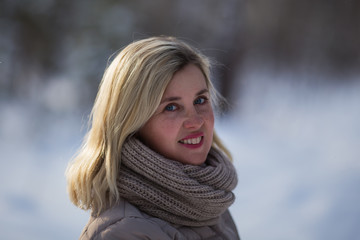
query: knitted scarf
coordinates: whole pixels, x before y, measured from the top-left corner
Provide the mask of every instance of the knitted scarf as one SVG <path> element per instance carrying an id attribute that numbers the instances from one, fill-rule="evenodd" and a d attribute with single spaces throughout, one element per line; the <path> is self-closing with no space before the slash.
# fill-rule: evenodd
<path id="1" fill-rule="evenodd" d="M 159 218 L 174 224 L 189 226 L 202 226 L 215 225 L 219 219 L 220 215 L 225 212 L 235 199 L 235 195 L 231 192 L 235 187 L 237 183 L 237 178 L 235 170 L 231 162 L 220 151 L 212 148 L 209 153 L 206 162 L 199 166 L 183 164 L 177 161 L 166 158 L 150 149 L 140 141 L 134 137 L 129 137 L 123 146 L 120 171 L 117 185 L 121 196 L 142 211 L 148 214 Z"/>

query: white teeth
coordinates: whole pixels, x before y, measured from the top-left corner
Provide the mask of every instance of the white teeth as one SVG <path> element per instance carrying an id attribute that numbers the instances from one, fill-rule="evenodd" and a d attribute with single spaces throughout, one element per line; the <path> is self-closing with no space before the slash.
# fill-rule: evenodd
<path id="1" fill-rule="evenodd" d="M 186 144 L 199 144 L 201 140 L 202 137 L 197 137 L 199 138 L 195 138 L 182 140 L 179 142 Z"/>

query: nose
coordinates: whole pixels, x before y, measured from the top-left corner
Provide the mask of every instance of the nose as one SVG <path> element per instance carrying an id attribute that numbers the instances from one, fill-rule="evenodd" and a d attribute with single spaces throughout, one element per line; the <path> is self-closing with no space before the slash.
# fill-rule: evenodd
<path id="1" fill-rule="evenodd" d="M 199 128 L 203 125 L 204 121 L 204 120 L 203 116 L 202 116 L 195 111 L 191 112 L 193 113 L 189 113 L 185 120 L 183 124 L 184 127 L 188 129 L 197 129 Z"/>

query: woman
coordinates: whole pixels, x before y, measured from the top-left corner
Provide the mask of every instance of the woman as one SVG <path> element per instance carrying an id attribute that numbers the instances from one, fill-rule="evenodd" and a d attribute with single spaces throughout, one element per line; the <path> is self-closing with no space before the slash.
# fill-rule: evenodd
<path id="1" fill-rule="evenodd" d="M 216 92 L 210 80 L 209 63 L 207 59 L 193 48 L 183 42 L 171 37 L 154 37 L 131 43 L 119 53 L 105 71 L 91 115 L 91 127 L 80 150 L 67 170 L 68 189 L 71 201 L 77 206 L 84 209 L 91 209 L 91 218 L 82 233 L 80 239 L 230 239 L 239 239 L 236 228 L 228 209 L 234 200 L 234 195 L 231 191 L 235 188 L 237 181 L 235 170 L 229 159 L 230 155 L 214 132 L 213 102 L 216 98 Z"/>

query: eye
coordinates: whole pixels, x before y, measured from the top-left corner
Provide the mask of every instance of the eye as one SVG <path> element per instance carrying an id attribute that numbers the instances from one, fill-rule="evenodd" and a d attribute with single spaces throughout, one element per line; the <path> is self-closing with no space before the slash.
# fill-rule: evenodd
<path id="1" fill-rule="evenodd" d="M 201 105 L 205 103 L 208 99 L 205 97 L 201 97 L 197 98 L 194 102 L 194 104 L 198 104 Z"/>
<path id="2" fill-rule="evenodd" d="M 164 110 L 167 111 L 171 111 L 169 112 L 174 111 L 178 108 L 175 104 L 174 104 L 170 104 L 166 106 Z"/>

